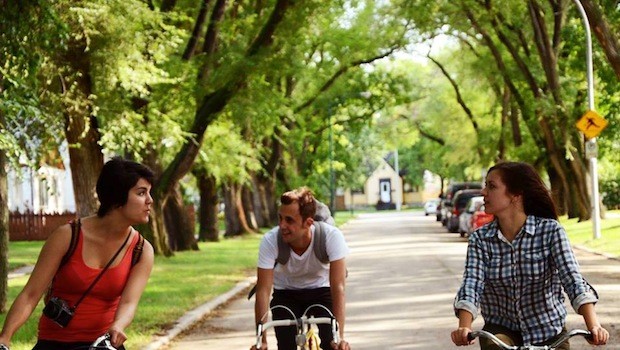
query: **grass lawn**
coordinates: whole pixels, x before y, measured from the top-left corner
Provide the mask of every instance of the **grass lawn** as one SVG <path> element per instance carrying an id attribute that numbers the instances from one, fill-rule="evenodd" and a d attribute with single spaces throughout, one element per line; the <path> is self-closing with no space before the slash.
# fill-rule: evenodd
<path id="1" fill-rule="evenodd" d="M 572 244 L 586 247 L 592 250 L 610 255 L 616 257 L 620 257 L 620 210 L 606 212 L 608 217 L 600 222 L 601 230 L 601 237 L 597 239 L 593 239 L 593 225 L 591 220 L 578 223 L 577 219 L 569 219 L 561 216 L 560 221 L 564 227 Z"/>
<path id="2" fill-rule="evenodd" d="M 10 242 L 8 251 L 9 257 L 9 271 L 23 266 L 34 265 L 42 246 L 43 246 L 43 241 L 20 241 L 16 242 Z"/>

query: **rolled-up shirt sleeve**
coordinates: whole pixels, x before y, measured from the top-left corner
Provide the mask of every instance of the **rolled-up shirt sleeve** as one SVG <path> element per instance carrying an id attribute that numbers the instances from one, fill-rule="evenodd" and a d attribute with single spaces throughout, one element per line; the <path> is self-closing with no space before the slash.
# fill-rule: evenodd
<path id="1" fill-rule="evenodd" d="M 471 313 L 475 319 L 477 317 L 481 294 L 484 288 L 485 270 L 484 255 L 479 237 L 474 233 L 469 240 L 462 284 L 457 293 L 454 303 L 454 312 L 458 318 L 458 312 L 461 308 Z"/>
<path id="2" fill-rule="evenodd" d="M 596 292 L 584 278 L 579 271 L 579 265 L 575 257 L 571 246 L 569 242 L 564 229 L 558 224 L 553 235 L 552 234 L 550 244 L 555 265 L 558 270 L 559 276 L 564 289 L 570 300 L 573 308 L 577 313 L 580 307 L 585 304 L 598 302 L 598 297 Z"/>

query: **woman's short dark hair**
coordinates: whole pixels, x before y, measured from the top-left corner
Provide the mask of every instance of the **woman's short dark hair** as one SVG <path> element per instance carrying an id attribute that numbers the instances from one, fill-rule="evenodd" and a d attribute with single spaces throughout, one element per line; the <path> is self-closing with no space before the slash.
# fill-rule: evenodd
<path id="1" fill-rule="evenodd" d="M 281 204 L 286 205 L 298 203 L 299 207 L 299 211 L 303 221 L 308 218 L 314 218 L 316 211 L 316 204 L 314 196 L 312 192 L 309 188 L 305 187 L 301 187 L 291 191 L 286 192 L 282 194 L 280 200 Z"/>
<path id="2" fill-rule="evenodd" d="M 509 193 L 517 195 L 522 195 L 525 214 L 532 215 L 540 217 L 558 219 L 557 209 L 549 191 L 537 171 L 529 164 L 521 162 L 501 162 L 490 168 L 488 172 L 497 171 Z"/>
<path id="3" fill-rule="evenodd" d="M 142 178 L 152 184 L 154 180 L 154 173 L 146 166 L 136 162 L 124 159 L 120 157 L 115 157 L 104 164 L 97 182 L 96 190 L 100 204 L 97 214 L 100 218 L 104 216 L 112 209 L 127 204 L 129 190 Z"/>

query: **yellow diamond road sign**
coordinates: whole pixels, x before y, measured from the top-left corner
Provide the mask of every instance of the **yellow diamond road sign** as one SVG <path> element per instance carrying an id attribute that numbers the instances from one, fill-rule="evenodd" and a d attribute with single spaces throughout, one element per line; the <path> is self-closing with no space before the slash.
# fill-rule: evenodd
<path id="1" fill-rule="evenodd" d="M 607 126 L 608 122 L 601 116 L 594 111 L 589 110 L 580 118 L 576 124 L 576 127 L 588 138 L 593 138 L 599 135 L 603 129 Z"/>

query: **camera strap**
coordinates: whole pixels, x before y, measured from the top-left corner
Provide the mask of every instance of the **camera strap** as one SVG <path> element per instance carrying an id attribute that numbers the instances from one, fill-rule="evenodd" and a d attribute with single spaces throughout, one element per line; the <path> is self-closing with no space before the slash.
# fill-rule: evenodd
<path id="1" fill-rule="evenodd" d="M 133 228 L 130 228 L 130 231 L 125 240 L 121 246 L 99 274 L 98 275 L 88 288 L 79 299 L 72 308 L 72 310 L 75 310 L 92 289 L 111 265 L 120 253 L 128 241 L 131 236 L 132 231 L 133 233 Z"/>

